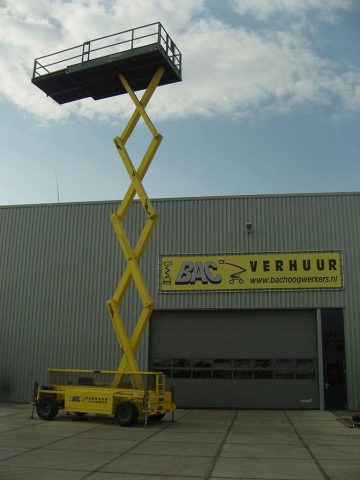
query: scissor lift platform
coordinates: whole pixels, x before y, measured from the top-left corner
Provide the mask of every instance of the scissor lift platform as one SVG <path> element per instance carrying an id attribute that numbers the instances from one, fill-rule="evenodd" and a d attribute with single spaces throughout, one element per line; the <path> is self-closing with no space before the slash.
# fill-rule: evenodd
<path id="1" fill-rule="evenodd" d="M 113 372 L 102 371 L 49 369 L 48 385 L 39 386 L 36 381 L 33 394 L 33 404 L 40 418 L 47 420 L 55 418 L 60 408 L 82 415 L 87 413 L 113 415 L 120 425 L 131 425 L 138 419 L 160 420 L 166 413 L 175 411 L 172 392 L 165 389 L 165 375 L 160 372 L 142 372 L 139 368 L 135 352 L 155 306 L 140 269 L 140 260 L 147 245 L 158 217 L 142 183 L 143 179 L 162 140 L 162 136 L 156 129 L 145 109 L 157 86 L 181 81 L 181 53 L 159 22 L 93 40 L 75 47 L 35 59 L 32 82 L 58 103 L 65 103 L 89 97 L 99 99 L 127 93 L 134 104 L 135 109 L 121 134 L 113 140 L 130 179 L 130 185 L 116 212 L 111 215 L 111 221 L 123 252 L 127 265 L 112 296 L 107 302 L 108 309 L 119 344 L 122 350 L 122 357 L 117 370 Z M 144 122 L 152 138 L 137 169 L 133 163 L 125 145 L 141 118 Z M 135 246 L 130 242 L 123 223 L 136 194 L 139 198 L 147 218 Z M 128 332 L 120 308 L 131 281 L 136 287 L 142 307 L 132 333 Z M 140 100 L 136 95 L 135 90 L 145 90 Z"/>
<path id="2" fill-rule="evenodd" d="M 160 81 L 159 86 L 181 81 L 181 53 L 160 23 L 155 23 L 149 25 L 92 40 L 72 48 L 57 52 L 35 59 L 32 82 L 36 86 L 58 103 L 62 104 L 90 97 L 97 100 L 127 93 L 119 79 L 119 71 L 125 76 L 134 91 L 146 89 L 156 69 L 160 67 L 164 67 L 164 73 Z"/>

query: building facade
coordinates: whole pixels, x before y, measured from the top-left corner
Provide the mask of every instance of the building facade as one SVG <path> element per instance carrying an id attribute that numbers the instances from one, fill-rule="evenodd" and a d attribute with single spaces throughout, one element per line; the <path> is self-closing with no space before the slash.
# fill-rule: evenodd
<path id="1" fill-rule="evenodd" d="M 360 193 L 282 195 L 170 199 L 153 201 L 160 218 L 140 265 L 156 305 L 149 326 L 137 350 L 137 357 L 141 368 L 165 371 L 169 385 L 174 387 L 177 406 L 203 408 L 294 408 L 305 409 L 360 408 Z M 121 356 L 105 303 L 115 289 L 125 265 L 109 216 L 119 205 L 115 202 L 0 207 L 0 401 L 30 401 L 33 381 L 46 383 L 48 367 L 63 368 L 117 369 Z M 131 241 L 135 243 L 145 223 L 144 210 L 135 201 L 126 220 L 126 230 Z M 122 311 L 130 335 L 141 308 L 135 287 L 130 286 Z"/>

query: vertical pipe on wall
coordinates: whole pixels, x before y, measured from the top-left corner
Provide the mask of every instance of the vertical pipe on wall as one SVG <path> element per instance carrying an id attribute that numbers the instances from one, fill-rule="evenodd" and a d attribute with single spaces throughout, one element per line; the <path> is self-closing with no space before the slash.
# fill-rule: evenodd
<path id="1" fill-rule="evenodd" d="M 324 386 L 323 363 L 323 356 L 322 339 L 321 316 L 321 310 L 319 307 L 316 311 L 317 336 L 317 340 L 318 362 L 318 371 L 319 393 L 319 402 L 320 410 L 325 410 L 324 397 Z"/>

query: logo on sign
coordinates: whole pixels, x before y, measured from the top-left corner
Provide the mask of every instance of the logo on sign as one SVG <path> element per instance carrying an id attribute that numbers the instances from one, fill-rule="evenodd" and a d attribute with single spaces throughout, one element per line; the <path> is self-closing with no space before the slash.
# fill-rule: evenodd
<path id="1" fill-rule="evenodd" d="M 222 277 L 220 274 L 216 273 L 218 269 L 214 262 L 210 261 L 204 262 L 199 261 L 195 262 L 186 261 L 181 264 L 180 269 L 176 278 L 175 283 L 177 285 L 183 285 L 188 284 L 193 285 L 197 282 L 201 282 L 203 285 L 212 284 L 218 284 L 222 282 Z"/>

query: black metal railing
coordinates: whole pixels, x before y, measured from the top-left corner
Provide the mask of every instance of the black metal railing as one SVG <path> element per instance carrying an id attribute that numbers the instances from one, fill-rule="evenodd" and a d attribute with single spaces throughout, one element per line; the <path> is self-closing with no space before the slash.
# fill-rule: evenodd
<path id="1" fill-rule="evenodd" d="M 34 62 L 33 78 L 56 72 L 64 69 L 68 66 L 70 61 L 72 65 L 86 62 L 109 55 L 116 54 L 153 44 L 157 44 L 162 47 L 168 58 L 175 68 L 181 73 L 181 53 L 160 22 L 156 22 L 148 25 L 143 26 L 84 42 L 83 44 L 56 52 L 51 54 L 36 58 Z"/>

